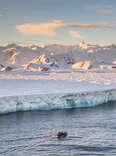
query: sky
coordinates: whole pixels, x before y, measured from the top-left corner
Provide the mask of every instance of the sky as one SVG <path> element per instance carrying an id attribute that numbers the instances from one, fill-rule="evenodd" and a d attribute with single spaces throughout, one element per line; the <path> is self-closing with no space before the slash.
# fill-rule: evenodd
<path id="1" fill-rule="evenodd" d="M 115 39 L 116 33 L 116 0 L 0 0 L 0 45 L 9 43 L 14 42 L 25 45 L 30 44 L 52 44 L 50 43 L 59 44 L 75 44 L 83 41 L 87 43 L 94 44 L 111 44 L 116 42 L 116 37 Z"/>

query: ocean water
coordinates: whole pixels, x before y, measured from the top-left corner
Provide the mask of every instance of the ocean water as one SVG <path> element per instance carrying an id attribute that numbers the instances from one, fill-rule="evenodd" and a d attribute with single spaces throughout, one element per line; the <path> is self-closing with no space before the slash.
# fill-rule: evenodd
<path id="1" fill-rule="evenodd" d="M 111 156 L 116 156 L 116 102 L 109 102 L 111 103 L 104 104 L 96 107 L 88 108 L 81 108 L 65 110 L 40 111 L 19 112 L 6 115 L 0 115 L 0 156 L 106 156 L 104 155 Z M 55 134 L 59 131 L 67 131 L 69 135 L 65 138 L 58 139 Z"/>

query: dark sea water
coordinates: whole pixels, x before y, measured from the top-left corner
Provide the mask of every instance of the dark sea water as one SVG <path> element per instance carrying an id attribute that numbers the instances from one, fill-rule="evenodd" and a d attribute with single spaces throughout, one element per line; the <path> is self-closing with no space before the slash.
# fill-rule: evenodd
<path id="1" fill-rule="evenodd" d="M 67 110 L 45 111 L 22 112 L 14 113 L 7 115 L 1 115 L 0 118 L 0 156 L 107 156 L 116 156 L 116 102 L 114 102 L 91 108 L 73 109 Z M 59 139 L 55 136 L 58 131 L 67 131 L 69 135 L 65 138 Z"/>

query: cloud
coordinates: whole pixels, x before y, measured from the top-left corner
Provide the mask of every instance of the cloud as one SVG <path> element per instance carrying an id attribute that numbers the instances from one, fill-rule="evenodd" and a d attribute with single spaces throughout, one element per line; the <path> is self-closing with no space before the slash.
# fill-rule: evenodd
<path id="1" fill-rule="evenodd" d="M 110 8 L 110 9 L 114 7 L 111 5 L 107 5 L 106 8 Z"/>
<path id="2" fill-rule="evenodd" d="M 0 12 L 0 16 L 5 16 L 5 13 Z"/>
<path id="3" fill-rule="evenodd" d="M 58 36 L 49 36 L 48 35 L 47 40 L 54 40 L 55 41 L 56 40 L 60 40 L 60 37 Z"/>
<path id="4" fill-rule="evenodd" d="M 110 9 L 103 9 L 105 10 L 100 10 L 100 13 L 103 14 L 107 14 L 112 13 L 112 10 Z"/>
<path id="5" fill-rule="evenodd" d="M 25 24 L 16 26 L 16 30 L 17 30 L 24 34 L 39 35 L 54 36 L 58 35 L 57 34 L 57 29 L 64 28 L 74 28 L 89 29 L 97 29 L 97 30 L 105 28 L 116 28 L 116 27 L 115 23 L 114 25 L 107 22 L 98 23 L 92 24 L 77 24 L 67 23 L 63 21 L 59 20 L 54 20 L 52 21 L 47 23 L 37 24 Z"/>
<path id="6" fill-rule="evenodd" d="M 38 0 L 41 2 L 47 2 L 45 3 L 54 2 L 54 3 L 57 2 L 61 2 L 65 0 Z"/>
<path id="7" fill-rule="evenodd" d="M 116 29 L 116 24 L 111 24 L 107 22 L 103 22 L 101 23 L 97 23 L 100 25 L 104 27 L 105 28 Z"/>
<path id="8" fill-rule="evenodd" d="M 80 36 L 79 32 L 75 31 L 71 30 L 73 31 L 69 31 L 69 33 L 72 37 L 76 38 L 80 38 L 81 39 L 85 37 L 81 35 Z"/>
<path id="9" fill-rule="evenodd" d="M 55 36 L 56 34 L 56 30 L 57 28 L 61 28 L 65 27 L 65 25 L 62 21 L 58 20 L 54 20 L 54 21 L 48 23 L 40 24 L 25 24 L 17 26 L 16 25 L 16 29 L 25 34 L 35 34 L 39 35 L 37 34 L 42 35 L 48 35 L 48 36 L 50 35 Z"/>

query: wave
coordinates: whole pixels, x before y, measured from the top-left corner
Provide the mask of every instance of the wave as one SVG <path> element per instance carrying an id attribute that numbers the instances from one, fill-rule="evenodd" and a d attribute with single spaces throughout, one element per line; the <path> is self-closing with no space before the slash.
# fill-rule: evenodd
<path id="1" fill-rule="evenodd" d="M 13 112 L 23 111 L 40 110 L 47 110 L 66 109 L 76 108 L 87 107 L 93 107 L 102 104 L 112 101 L 115 101 L 116 99 L 116 89 L 111 89 L 113 90 L 97 91 L 93 92 L 75 93 L 55 94 L 37 95 L 30 95 L 14 96 L 0 97 L 0 114 L 5 114 Z"/>

